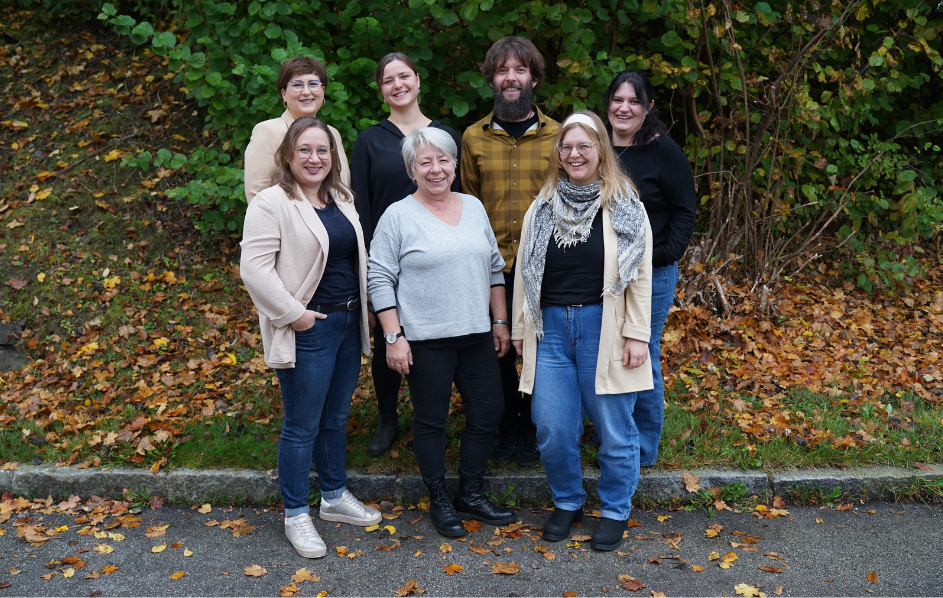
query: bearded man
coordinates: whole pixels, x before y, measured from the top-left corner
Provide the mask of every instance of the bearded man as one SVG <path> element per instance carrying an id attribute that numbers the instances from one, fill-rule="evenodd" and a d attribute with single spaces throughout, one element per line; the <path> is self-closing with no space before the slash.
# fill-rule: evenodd
<path id="1" fill-rule="evenodd" d="M 480 70 L 494 91 L 493 112 L 466 129 L 462 138 L 461 167 L 463 191 L 480 199 L 486 209 L 501 253 L 506 265 L 504 272 L 508 314 L 513 313 L 514 265 L 521 239 L 523 216 L 544 184 L 553 154 L 553 142 L 560 124 L 544 115 L 534 103 L 534 92 L 543 80 L 545 60 L 530 39 L 510 35 L 495 42 L 487 53 Z M 519 465 L 534 465 L 539 458 L 535 427 L 531 419 L 530 396 L 519 393 L 515 351 L 512 347 L 505 356 L 499 360 L 505 404 L 503 417 L 490 459 L 499 465 L 516 460 Z M 509 325 L 498 320 L 495 326 Z"/>

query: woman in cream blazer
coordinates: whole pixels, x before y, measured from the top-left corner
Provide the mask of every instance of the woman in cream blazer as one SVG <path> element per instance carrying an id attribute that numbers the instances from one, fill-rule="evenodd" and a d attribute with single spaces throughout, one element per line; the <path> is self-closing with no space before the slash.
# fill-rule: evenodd
<path id="1" fill-rule="evenodd" d="M 326 86 L 328 82 L 326 67 L 320 61 L 307 57 L 296 57 L 286 61 L 279 70 L 277 85 L 286 109 L 281 116 L 258 123 L 254 128 L 244 156 L 244 183 L 246 199 L 249 203 L 261 190 L 270 186 L 275 165 L 275 153 L 293 121 L 303 116 L 315 117 L 324 103 Z M 345 186 L 350 186 L 350 170 L 339 132 L 328 124 L 328 128 L 338 150 L 337 158 L 340 167 L 341 179 Z"/>
<path id="2" fill-rule="evenodd" d="M 310 469 L 313 461 L 322 499 L 319 513 L 320 519 L 369 526 L 382 520 L 378 510 L 363 505 L 345 487 L 346 427 L 351 399 L 359 378 L 361 353 L 370 354 L 367 324 L 366 249 L 351 190 L 341 182 L 337 145 L 325 124 L 316 118 L 302 117 L 293 122 L 275 154 L 275 185 L 259 192 L 247 209 L 242 246 L 241 277 L 258 311 L 266 364 L 276 369 L 283 404 L 284 418 L 278 445 L 278 477 L 285 515 L 285 533 L 295 550 L 307 559 L 325 556 L 326 546 L 311 522 L 308 501 Z"/>

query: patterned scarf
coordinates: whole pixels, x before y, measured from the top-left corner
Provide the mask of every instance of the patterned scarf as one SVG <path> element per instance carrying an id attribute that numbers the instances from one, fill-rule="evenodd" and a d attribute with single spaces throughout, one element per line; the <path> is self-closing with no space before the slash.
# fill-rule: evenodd
<path id="1" fill-rule="evenodd" d="M 552 233 L 559 248 L 566 248 L 587 240 L 591 235 L 593 221 L 601 205 L 599 181 L 587 186 L 577 186 L 562 178 L 550 197 L 538 196 L 525 241 L 521 273 L 525 295 L 524 308 L 525 322 L 534 324 L 537 339 L 543 338 L 542 316 L 540 308 L 541 289 L 546 259 L 546 250 Z M 616 297 L 622 295 L 629 283 L 637 280 L 646 245 L 646 212 L 637 195 L 631 188 L 626 188 L 627 193 L 613 197 L 609 204 L 610 220 L 617 237 L 619 276 L 601 294 Z"/>

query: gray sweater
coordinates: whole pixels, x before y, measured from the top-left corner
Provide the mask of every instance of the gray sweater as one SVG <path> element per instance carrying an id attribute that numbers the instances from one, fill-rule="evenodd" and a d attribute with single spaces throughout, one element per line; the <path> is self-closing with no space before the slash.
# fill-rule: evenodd
<path id="1" fill-rule="evenodd" d="M 376 312 L 395 307 L 407 341 L 454 337 L 490 331 L 491 327 L 489 312 L 491 286 L 504 285 L 503 269 L 505 264 L 501 256 L 484 207 L 478 199 L 469 195 L 459 194 L 463 202 L 461 218 L 457 226 L 450 226 L 428 211 L 411 195 L 389 207 L 378 222 L 370 248 L 368 276 L 368 288 L 373 308 Z"/>

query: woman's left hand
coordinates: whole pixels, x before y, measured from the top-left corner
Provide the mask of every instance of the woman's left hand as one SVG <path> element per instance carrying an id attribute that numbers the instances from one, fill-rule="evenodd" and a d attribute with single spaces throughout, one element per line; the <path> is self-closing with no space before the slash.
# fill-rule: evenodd
<path id="1" fill-rule="evenodd" d="M 508 351 L 510 344 L 510 333 L 507 324 L 492 324 L 492 330 L 495 350 L 499 358 L 503 357 Z"/>
<path id="2" fill-rule="evenodd" d="M 623 357 L 622 362 L 624 366 L 630 369 L 638 368 L 647 362 L 649 355 L 649 351 L 648 344 L 634 339 L 626 339 L 623 352 Z"/>

